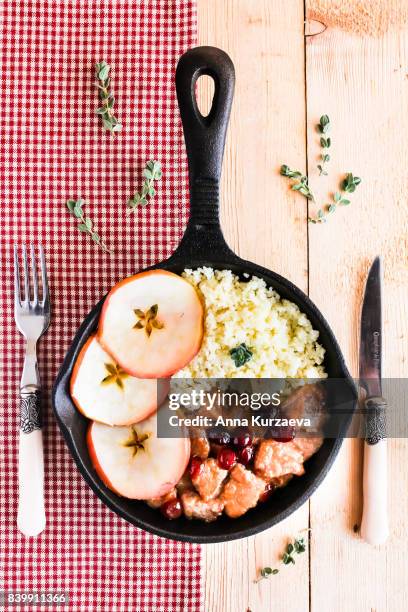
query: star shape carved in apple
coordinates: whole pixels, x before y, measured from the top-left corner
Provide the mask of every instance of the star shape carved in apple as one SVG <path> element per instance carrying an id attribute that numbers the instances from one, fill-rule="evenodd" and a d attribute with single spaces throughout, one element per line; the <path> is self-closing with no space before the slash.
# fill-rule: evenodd
<path id="1" fill-rule="evenodd" d="M 129 447 L 133 449 L 133 456 L 135 456 L 138 451 L 145 450 L 144 446 L 144 442 L 149 438 L 149 434 L 145 433 L 140 436 L 134 426 L 131 429 L 131 438 L 126 442 L 124 444 L 125 447 Z"/>
<path id="2" fill-rule="evenodd" d="M 149 309 L 144 312 L 140 309 L 134 309 L 134 313 L 139 319 L 137 323 L 133 327 L 133 329 L 144 329 L 148 337 L 151 335 L 153 328 L 160 330 L 164 327 L 163 323 L 157 319 L 158 311 L 158 305 L 154 303 Z"/>
<path id="3" fill-rule="evenodd" d="M 101 382 L 102 385 L 116 384 L 123 391 L 123 381 L 128 375 L 121 367 L 115 364 L 109 363 L 105 363 L 104 365 L 107 372 L 107 376 L 105 376 Z"/>

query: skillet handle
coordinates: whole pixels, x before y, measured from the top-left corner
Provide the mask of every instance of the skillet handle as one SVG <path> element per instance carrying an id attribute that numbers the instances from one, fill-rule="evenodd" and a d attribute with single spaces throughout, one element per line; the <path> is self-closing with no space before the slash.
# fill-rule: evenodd
<path id="1" fill-rule="evenodd" d="M 188 51 L 180 58 L 176 72 L 176 86 L 178 102 L 182 121 L 188 159 L 190 195 L 190 218 L 186 233 L 179 248 L 186 253 L 187 242 L 199 241 L 204 226 L 213 234 L 211 242 L 218 241 L 226 246 L 219 223 L 219 186 L 226 133 L 230 115 L 235 81 L 235 73 L 232 61 L 225 52 L 214 47 L 205 46 L 194 48 Z M 214 96 L 212 106 L 208 116 L 204 117 L 199 110 L 196 98 L 196 85 L 198 78 L 203 75 L 209 75 L 214 81 Z M 208 247 L 199 245 L 200 255 L 205 255 L 201 249 L 208 250 Z"/>

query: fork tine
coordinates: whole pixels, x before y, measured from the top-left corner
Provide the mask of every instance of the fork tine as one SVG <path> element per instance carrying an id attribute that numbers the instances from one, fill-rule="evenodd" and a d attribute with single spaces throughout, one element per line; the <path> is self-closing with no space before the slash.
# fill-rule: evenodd
<path id="1" fill-rule="evenodd" d="M 36 259 L 34 246 L 32 243 L 31 248 L 31 264 L 32 268 L 33 286 L 33 300 L 34 306 L 38 305 L 38 277 Z"/>
<path id="2" fill-rule="evenodd" d="M 44 305 L 49 303 L 49 291 L 47 274 L 45 257 L 44 250 L 42 244 L 39 247 L 40 254 L 41 268 L 41 272 L 43 292 L 43 297 L 42 304 Z"/>
<path id="3" fill-rule="evenodd" d="M 19 271 L 18 254 L 18 248 L 16 244 L 14 247 L 14 288 L 15 306 L 21 307 L 21 298 L 20 277 Z"/>
<path id="4" fill-rule="evenodd" d="M 27 255 L 27 250 L 26 245 L 23 245 L 23 255 L 24 277 L 24 290 L 25 294 L 24 296 L 24 300 L 28 305 L 30 298 L 29 274 L 29 269 Z"/>

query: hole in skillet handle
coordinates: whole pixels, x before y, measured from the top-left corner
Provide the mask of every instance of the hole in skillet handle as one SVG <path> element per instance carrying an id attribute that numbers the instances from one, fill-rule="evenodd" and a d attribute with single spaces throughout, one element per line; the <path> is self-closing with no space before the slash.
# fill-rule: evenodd
<path id="1" fill-rule="evenodd" d="M 207 75 L 203 75 L 197 79 L 196 88 L 196 94 L 197 104 L 200 112 L 203 118 L 208 116 L 211 109 L 213 103 L 214 93 L 214 80 Z"/>

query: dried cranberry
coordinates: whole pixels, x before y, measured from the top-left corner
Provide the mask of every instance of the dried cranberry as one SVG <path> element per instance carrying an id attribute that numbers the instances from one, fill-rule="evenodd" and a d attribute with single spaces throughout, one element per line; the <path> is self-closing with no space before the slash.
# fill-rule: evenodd
<path id="1" fill-rule="evenodd" d="M 249 446 L 252 442 L 252 438 L 249 433 L 243 433 L 243 434 L 235 436 L 233 439 L 233 445 L 239 448 L 243 448 Z"/>
<path id="2" fill-rule="evenodd" d="M 226 446 L 230 443 L 231 438 L 229 433 L 227 432 L 221 432 L 221 433 L 214 431 L 213 431 L 208 434 L 208 436 L 210 443 L 214 443 L 219 445 Z"/>
<path id="3" fill-rule="evenodd" d="M 259 501 L 261 502 L 265 502 L 271 495 L 274 491 L 275 489 L 275 485 L 271 483 L 267 483 L 269 484 L 266 484 L 265 489 L 261 495 L 260 494 Z"/>
<path id="4" fill-rule="evenodd" d="M 219 453 L 217 458 L 219 467 L 223 469 L 228 470 L 232 468 L 235 464 L 237 460 L 236 453 L 232 449 L 228 448 L 223 448 Z"/>
<path id="5" fill-rule="evenodd" d="M 295 429 L 292 427 L 282 427 L 277 430 L 276 429 L 273 433 L 272 439 L 279 442 L 284 443 L 285 443 L 289 442 L 293 440 L 295 436 Z"/>
<path id="6" fill-rule="evenodd" d="M 200 473 L 202 466 L 202 460 L 198 457 L 192 457 L 190 462 L 189 471 L 190 476 L 192 480 L 198 477 Z"/>
<path id="7" fill-rule="evenodd" d="M 238 454 L 238 461 L 245 466 L 246 466 L 252 461 L 254 454 L 254 447 L 252 446 L 246 446 L 240 450 Z"/>
<path id="8" fill-rule="evenodd" d="M 179 518 L 182 514 L 182 507 L 180 501 L 176 498 L 163 503 L 160 509 L 162 513 L 167 519 L 171 520 Z"/>

